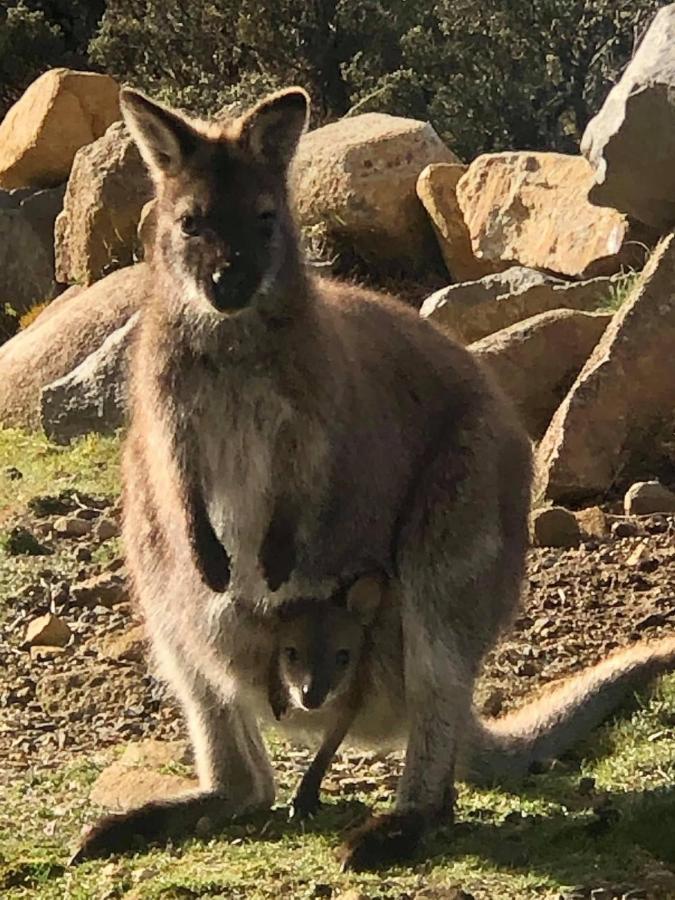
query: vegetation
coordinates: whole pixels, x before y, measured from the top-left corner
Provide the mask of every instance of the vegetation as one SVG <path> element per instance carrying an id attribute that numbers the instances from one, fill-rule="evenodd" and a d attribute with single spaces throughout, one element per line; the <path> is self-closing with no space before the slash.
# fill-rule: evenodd
<path id="1" fill-rule="evenodd" d="M 103 70 L 196 112 L 212 112 L 226 105 L 248 102 L 272 87 L 297 81 L 311 90 L 318 123 L 355 111 L 377 110 L 428 118 L 459 155 L 469 159 L 480 152 L 509 148 L 576 150 L 582 130 L 627 62 L 651 16 L 666 0 L 463 0 L 208 0 L 0 0 L 0 115 L 37 73 L 52 65 L 77 63 Z"/>

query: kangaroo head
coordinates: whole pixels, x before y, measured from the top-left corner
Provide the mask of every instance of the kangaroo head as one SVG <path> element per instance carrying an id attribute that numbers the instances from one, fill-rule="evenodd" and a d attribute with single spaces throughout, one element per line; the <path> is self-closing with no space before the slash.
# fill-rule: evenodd
<path id="1" fill-rule="evenodd" d="M 239 313 L 260 305 L 271 293 L 298 277 L 300 266 L 296 236 L 287 196 L 287 169 L 308 119 L 309 96 L 300 88 L 292 88 L 269 96 L 242 117 L 219 123 L 203 123 L 168 108 L 129 88 L 121 91 L 122 114 L 154 181 L 157 196 L 156 235 L 152 262 L 166 272 L 186 302 L 195 303 L 222 315 Z"/>

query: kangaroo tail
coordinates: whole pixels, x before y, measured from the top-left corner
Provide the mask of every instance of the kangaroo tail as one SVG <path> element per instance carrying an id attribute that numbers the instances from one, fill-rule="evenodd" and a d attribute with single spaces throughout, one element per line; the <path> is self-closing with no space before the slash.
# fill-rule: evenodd
<path id="1" fill-rule="evenodd" d="M 600 663 L 551 687 L 522 708 L 497 719 L 483 719 L 474 714 L 458 760 L 458 777 L 472 784 L 486 784 L 524 777 L 532 767 L 555 759 L 587 735 L 621 704 L 633 691 L 643 688 L 660 675 L 675 669 L 675 636 L 658 641 L 641 643 L 616 653 Z"/>

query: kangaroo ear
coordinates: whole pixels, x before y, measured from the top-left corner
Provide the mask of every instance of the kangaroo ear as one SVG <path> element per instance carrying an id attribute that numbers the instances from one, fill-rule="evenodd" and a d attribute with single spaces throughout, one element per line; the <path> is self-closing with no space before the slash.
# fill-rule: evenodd
<path id="1" fill-rule="evenodd" d="M 183 166 L 186 160 L 196 149 L 198 142 L 198 135 L 182 116 L 151 100 L 139 92 L 124 87 L 120 93 L 120 104 L 123 118 L 154 180 L 159 181 L 164 176 L 176 174 Z"/>
<path id="2" fill-rule="evenodd" d="M 307 125 L 310 101 L 306 92 L 302 88 L 294 87 L 271 95 L 264 99 L 243 117 L 241 125 L 241 141 L 251 154 L 260 162 L 282 170 L 287 168 L 294 154 L 298 142 Z"/>
<path id="3" fill-rule="evenodd" d="M 363 625 L 370 625 L 374 619 L 382 601 L 383 585 L 379 577 L 372 575 L 367 575 L 358 579 L 348 590 L 346 600 L 347 609 L 358 617 Z"/>

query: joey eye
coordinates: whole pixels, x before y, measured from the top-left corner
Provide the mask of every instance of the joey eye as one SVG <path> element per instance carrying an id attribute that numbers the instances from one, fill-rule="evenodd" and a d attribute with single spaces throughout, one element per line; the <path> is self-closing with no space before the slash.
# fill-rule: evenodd
<path id="1" fill-rule="evenodd" d="M 199 232 L 199 222 L 197 216 L 186 214 L 180 217 L 180 225 L 183 235 L 188 236 L 196 236 Z"/>
<path id="2" fill-rule="evenodd" d="M 345 667 L 349 664 L 350 658 L 350 654 L 349 650 L 345 649 L 341 649 L 336 652 L 335 659 L 337 665 L 341 667 Z"/>
<path id="3" fill-rule="evenodd" d="M 284 654 L 288 662 L 294 663 L 298 661 L 299 655 L 297 649 L 291 646 L 284 648 Z"/>
<path id="4" fill-rule="evenodd" d="M 263 224 L 270 225 L 276 221 L 277 215 L 275 210 L 264 210 L 258 214 L 258 221 Z"/>

